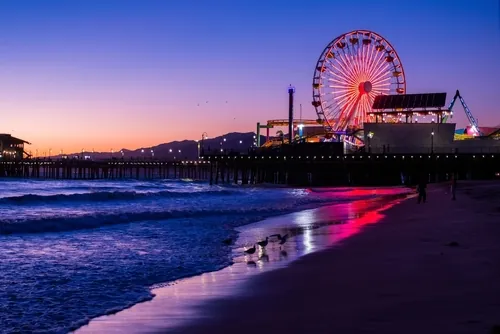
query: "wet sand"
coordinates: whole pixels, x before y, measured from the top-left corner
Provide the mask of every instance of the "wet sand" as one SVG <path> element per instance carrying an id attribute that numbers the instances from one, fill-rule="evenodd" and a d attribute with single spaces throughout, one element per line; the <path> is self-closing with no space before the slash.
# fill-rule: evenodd
<path id="1" fill-rule="evenodd" d="M 413 198 L 388 210 L 380 223 L 372 225 L 362 233 L 346 239 L 336 247 L 304 256 L 287 267 L 257 276 L 244 285 L 247 293 L 202 304 L 197 309 L 207 318 L 166 332 L 171 333 L 417 333 L 492 333 L 492 327 L 500 323 L 500 184 L 476 183 L 460 183 L 456 201 L 451 201 L 447 186 L 430 187 L 427 203 L 418 205 Z"/>
<path id="2" fill-rule="evenodd" d="M 118 313 L 93 319 L 90 324 L 79 329 L 76 333 L 137 333 L 162 332 L 190 324 L 194 321 L 206 321 L 211 314 L 198 307 L 207 303 L 234 296 L 246 296 L 254 292 L 246 288 L 246 282 L 251 281 L 259 274 L 286 267 L 301 256 L 324 249 L 358 233 L 366 226 L 378 222 L 384 216 L 379 212 L 398 203 L 408 195 L 400 194 L 409 190 L 394 188 L 396 189 L 377 189 L 376 193 L 391 196 L 372 200 L 363 200 L 347 203 L 332 205 L 271 218 L 239 228 L 239 236 L 234 248 L 235 264 L 222 270 L 180 280 L 152 290 L 156 297 L 151 301 L 139 304 Z M 242 256 L 243 250 L 257 241 L 276 233 L 287 234 L 291 236 L 281 249 L 273 237 L 264 251 L 259 247 L 255 254 Z M 365 194 L 367 190 L 353 189 L 353 195 Z M 329 191 L 327 188 L 318 191 Z"/>

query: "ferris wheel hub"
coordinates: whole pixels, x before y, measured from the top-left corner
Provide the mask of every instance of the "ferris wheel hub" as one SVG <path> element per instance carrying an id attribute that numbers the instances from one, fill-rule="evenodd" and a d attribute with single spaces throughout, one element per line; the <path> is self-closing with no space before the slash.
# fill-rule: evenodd
<path id="1" fill-rule="evenodd" d="M 372 90 L 372 83 L 369 81 L 364 81 L 366 82 L 361 82 L 359 85 L 359 92 L 362 94 L 366 93 L 370 93 Z"/>

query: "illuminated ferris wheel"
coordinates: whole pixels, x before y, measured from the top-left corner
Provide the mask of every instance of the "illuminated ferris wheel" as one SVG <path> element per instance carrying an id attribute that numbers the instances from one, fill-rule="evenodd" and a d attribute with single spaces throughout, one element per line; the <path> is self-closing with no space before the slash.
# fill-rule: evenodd
<path id="1" fill-rule="evenodd" d="M 319 119 L 328 133 L 344 133 L 348 131 L 362 128 L 364 122 L 370 121 L 369 111 L 371 111 L 374 98 L 378 95 L 406 94 L 406 83 L 402 64 L 395 50 L 387 40 L 372 31 L 364 30 L 355 30 L 338 37 L 328 44 L 320 56 L 315 68 L 313 80 L 313 103 Z"/>

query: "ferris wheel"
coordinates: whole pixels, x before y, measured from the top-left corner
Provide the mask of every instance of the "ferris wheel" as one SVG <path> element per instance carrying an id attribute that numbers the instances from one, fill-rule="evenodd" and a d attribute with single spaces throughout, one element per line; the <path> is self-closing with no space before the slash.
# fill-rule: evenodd
<path id="1" fill-rule="evenodd" d="M 326 46 L 318 60 L 314 73 L 313 82 L 313 102 L 319 121 L 323 124 L 327 133 L 334 134 L 349 132 L 361 128 L 364 122 L 371 121 L 368 113 L 372 110 L 373 101 L 377 95 L 383 95 L 406 94 L 406 82 L 402 64 L 395 50 L 387 40 L 372 31 L 364 30 L 355 30 L 337 37 Z"/>

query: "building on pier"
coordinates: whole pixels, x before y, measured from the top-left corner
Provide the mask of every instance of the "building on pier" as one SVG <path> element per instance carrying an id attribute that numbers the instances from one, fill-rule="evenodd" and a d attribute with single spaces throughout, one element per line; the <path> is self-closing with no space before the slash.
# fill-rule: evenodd
<path id="1" fill-rule="evenodd" d="M 398 153 L 405 154 L 428 153 L 498 153 L 500 149 L 500 140 L 495 140 L 498 128 L 477 128 L 471 125 L 467 140 L 462 140 L 456 136 L 455 123 L 450 123 L 449 119 L 452 115 L 451 107 L 445 107 L 446 99 L 446 93 L 428 93 L 426 94 L 387 95 L 381 95 L 376 97 L 373 104 L 373 111 L 368 114 L 376 121 L 374 122 L 364 123 L 363 130 L 365 147 L 372 153 Z M 468 109 L 463 101 L 464 109 Z M 474 119 L 472 115 L 468 118 Z"/>
<path id="2" fill-rule="evenodd" d="M 19 138 L 14 137 L 10 134 L 0 134 L 0 159 L 5 160 L 18 160 L 23 159 L 24 155 L 29 156 L 31 155 L 24 151 L 24 144 L 32 144 L 28 142 Z"/>

